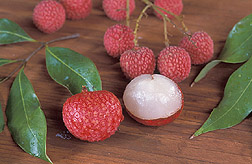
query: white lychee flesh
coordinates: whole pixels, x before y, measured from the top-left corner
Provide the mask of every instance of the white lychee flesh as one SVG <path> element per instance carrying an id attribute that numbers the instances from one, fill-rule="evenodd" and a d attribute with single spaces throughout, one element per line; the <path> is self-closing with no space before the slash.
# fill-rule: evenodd
<path id="1" fill-rule="evenodd" d="M 149 74 L 145 74 L 139 76 L 135 78 L 127 85 L 123 95 L 123 99 L 126 109 L 134 116 L 141 119 L 146 120 L 151 120 L 163 118 L 167 118 L 173 115 L 183 107 L 183 97 L 182 93 L 180 89 L 176 83 L 170 79 L 162 75 L 158 74 L 151 75 Z"/>

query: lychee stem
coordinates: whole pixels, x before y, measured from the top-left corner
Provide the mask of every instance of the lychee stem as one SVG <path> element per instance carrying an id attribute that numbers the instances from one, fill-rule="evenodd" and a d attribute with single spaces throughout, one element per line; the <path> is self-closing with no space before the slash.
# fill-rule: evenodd
<path id="1" fill-rule="evenodd" d="M 130 0 L 127 0 L 126 3 L 126 24 L 129 28 L 130 26 L 130 7 L 129 9 L 130 5 L 130 1 L 129 3 Z"/>
<path id="2" fill-rule="evenodd" d="M 183 19 L 179 16 L 178 16 L 175 14 L 165 9 L 155 5 L 151 2 L 148 0 L 142 0 L 145 4 L 149 5 L 164 18 L 167 19 L 165 20 L 172 24 L 174 28 L 176 28 L 183 34 L 190 38 L 192 36 L 186 32 L 188 32 L 188 29 L 183 21 Z M 173 16 L 180 22 L 181 22 L 183 29 L 180 28 L 170 19 L 162 12 L 160 10 L 164 11 L 164 12 Z"/>
<path id="3" fill-rule="evenodd" d="M 78 37 L 81 35 L 77 34 L 73 34 L 73 35 L 61 37 L 47 42 L 38 42 L 41 44 L 40 47 L 39 47 L 32 52 L 29 56 L 24 59 L 20 59 L 18 60 L 22 62 L 22 63 L 12 71 L 9 75 L 2 79 L 0 79 L 0 83 L 2 83 L 6 81 L 10 78 L 18 71 L 23 67 L 25 67 L 26 64 L 30 59 L 32 57 L 43 48 L 49 44 L 55 42 L 69 39 L 73 39 Z"/>
<path id="4" fill-rule="evenodd" d="M 165 18 L 163 17 L 164 31 L 165 45 L 166 47 L 169 46 L 169 42 L 170 44 L 167 34 L 168 36 L 167 31 L 167 23 Z"/>
<path id="5" fill-rule="evenodd" d="M 179 16 L 161 7 L 154 5 L 156 8 L 161 10 L 168 14 L 169 14 L 175 17 L 181 24 L 183 28 L 184 29 L 180 29 L 180 31 L 186 35 L 187 35 L 188 29 L 185 24 L 183 20 L 183 16 Z M 174 22 L 170 20 L 169 22 L 176 26 L 177 26 Z"/>
<path id="6" fill-rule="evenodd" d="M 145 7 L 141 12 L 139 16 L 136 21 L 136 25 L 134 31 L 134 45 L 137 46 L 138 46 L 137 32 L 139 28 L 139 24 L 143 16 L 143 15 L 147 14 L 145 13 L 148 8 L 152 6 L 148 4 L 146 7 L 145 5 Z"/>

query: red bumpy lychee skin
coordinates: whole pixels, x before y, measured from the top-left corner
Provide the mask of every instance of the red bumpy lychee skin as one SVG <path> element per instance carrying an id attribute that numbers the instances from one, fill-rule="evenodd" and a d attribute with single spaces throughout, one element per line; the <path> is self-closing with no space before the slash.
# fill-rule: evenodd
<path id="1" fill-rule="evenodd" d="M 64 7 L 66 11 L 66 15 L 68 19 L 74 20 L 78 20 L 86 18 L 90 13 L 92 9 L 92 1 L 90 0 L 60 0 L 60 1 Z"/>
<path id="2" fill-rule="evenodd" d="M 43 32 L 48 34 L 53 33 L 60 29 L 63 25 L 65 21 L 66 17 L 65 10 L 63 6 L 58 2 L 54 0 L 43 0 L 37 4 L 33 11 L 33 21 L 36 27 Z"/>
<path id="3" fill-rule="evenodd" d="M 160 53 L 158 59 L 157 66 L 160 73 L 161 74 L 171 79 L 177 83 L 182 81 L 188 77 L 191 69 L 191 60 L 189 54 L 183 48 L 175 46 L 171 46 L 164 48 Z"/>
<path id="4" fill-rule="evenodd" d="M 182 0 L 155 0 L 154 3 L 155 5 L 164 9 L 171 12 L 176 15 L 180 15 L 183 9 L 183 5 Z M 159 9 L 160 11 L 166 15 L 169 19 L 173 19 L 171 18 L 175 17 L 170 14 L 167 14 L 167 13 Z M 157 12 L 155 10 L 156 15 L 158 18 L 163 19 L 161 15 Z"/>
<path id="5" fill-rule="evenodd" d="M 116 21 L 120 21 L 125 20 L 126 16 L 126 5 L 127 0 L 103 0 L 103 8 L 106 15 L 111 19 Z M 129 7 L 130 13 L 131 15 L 135 8 L 135 0 L 130 0 L 129 3 Z"/>
<path id="6" fill-rule="evenodd" d="M 84 88 L 82 92 L 71 97 L 64 103 L 63 110 L 62 115 L 63 113 L 63 120 L 67 128 L 71 134 L 78 138 L 82 140 L 86 140 L 90 142 L 101 141 L 109 137 L 115 133 L 123 119 L 124 118 L 122 114 L 122 108 L 118 99 L 114 94 L 108 91 L 103 90 L 101 91 L 97 91 L 89 92 Z"/>
<path id="7" fill-rule="evenodd" d="M 201 31 L 199 32 L 195 32 L 189 41 L 188 37 L 184 37 L 179 44 L 179 46 L 185 49 L 189 54 L 190 55 L 192 64 L 196 64 L 195 65 L 199 64 L 203 64 L 208 62 L 213 56 L 214 49 L 214 45 L 213 41 L 209 35 L 205 32 Z"/>
<path id="8" fill-rule="evenodd" d="M 120 58 L 120 65 L 122 70 L 127 78 L 132 79 L 142 74 L 153 74 L 154 70 L 155 70 L 156 62 L 155 57 L 152 50 L 146 47 L 135 47 L 131 50 L 128 50 L 123 53 Z"/>
<path id="9" fill-rule="evenodd" d="M 104 45 L 107 52 L 110 56 L 114 57 L 118 57 L 125 51 L 133 48 L 134 46 L 134 35 L 132 29 L 127 26 L 121 24 L 117 24 L 108 28 L 104 35 Z"/>

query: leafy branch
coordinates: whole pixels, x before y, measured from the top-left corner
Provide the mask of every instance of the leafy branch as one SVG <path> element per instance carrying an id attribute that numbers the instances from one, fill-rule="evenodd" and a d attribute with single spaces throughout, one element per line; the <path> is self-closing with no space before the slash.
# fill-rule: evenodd
<path id="1" fill-rule="evenodd" d="M 8 129 L 9 129 L 13 139 L 23 150 L 31 155 L 42 159 L 48 162 L 52 163 L 52 162 L 46 153 L 46 140 L 47 126 L 45 116 L 42 110 L 38 99 L 30 82 L 24 72 L 24 68 L 29 60 L 38 53 L 41 49 L 46 48 L 46 64 L 48 73 L 55 81 L 68 89 L 73 94 L 80 93 L 84 84 L 88 90 L 101 90 L 101 80 L 97 69 L 95 65 L 91 60 L 76 52 L 70 49 L 57 47 L 49 47 L 48 45 L 54 42 L 77 38 L 81 35 L 75 34 L 58 38 L 45 42 L 40 42 L 30 37 L 20 26 L 8 19 L 0 19 L 0 44 L 8 44 L 20 42 L 33 42 L 38 43 L 41 45 L 24 59 L 12 60 L 0 58 L 0 66 L 20 62 L 20 64 L 6 77 L 0 80 L 0 83 L 4 82 L 14 75 L 17 72 L 19 72 L 12 85 L 9 96 L 5 112 L 8 120 Z M 0 112 L 0 132 L 2 131 L 4 126 L 4 120 Z M 0 104 L 0 111 L 2 111 Z"/>

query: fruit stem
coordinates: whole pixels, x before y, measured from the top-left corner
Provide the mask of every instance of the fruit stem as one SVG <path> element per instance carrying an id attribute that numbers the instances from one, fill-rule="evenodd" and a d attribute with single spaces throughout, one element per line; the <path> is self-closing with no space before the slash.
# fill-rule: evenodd
<path id="1" fill-rule="evenodd" d="M 136 25 L 134 31 L 134 45 L 137 46 L 138 46 L 137 32 L 139 28 L 139 24 L 144 14 L 145 16 L 145 14 L 148 15 L 145 13 L 148 8 L 152 6 L 148 4 L 146 7 L 145 5 L 145 7 L 141 12 L 139 16 L 136 21 Z"/>
<path id="2" fill-rule="evenodd" d="M 39 47 L 32 52 L 29 56 L 24 59 L 19 59 L 17 60 L 22 62 L 22 63 L 12 71 L 9 75 L 4 78 L 0 79 L 0 84 L 8 80 L 9 79 L 18 71 L 24 66 L 24 68 L 26 64 L 30 59 L 32 57 L 43 48 L 49 44 L 55 42 L 69 39 L 73 39 L 78 37 L 81 35 L 79 34 L 73 34 L 73 35 L 57 38 L 53 40 L 46 42 L 38 42 L 41 44 L 40 47 Z"/>
<path id="3" fill-rule="evenodd" d="M 167 23 L 165 17 L 163 17 L 164 31 L 165 45 L 167 48 L 169 46 L 169 42 L 170 44 L 167 34 L 168 36 L 167 31 Z"/>
<path id="4" fill-rule="evenodd" d="M 127 0 L 126 3 L 126 24 L 129 28 L 130 26 L 130 7 L 129 9 L 130 5 L 130 1 L 129 3 L 130 0 Z"/>
<path id="5" fill-rule="evenodd" d="M 190 36 L 192 35 L 188 34 L 188 29 L 185 24 L 183 20 L 183 15 L 182 17 L 175 14 L 165 9 L 155 5 L 151 2 L 148 0 L 142 0 L 145 4 L 149 5 L 158 13 L 163 17 L 163 20 L 165 17 L 165 20 L 172 24 L 174 28 L 176 28 L 183 34 L 190 38 L 192 37 Z M 183 29 L 179 27 L 170 19 L 162 12 L 160 10 L 164 11 L 164 12 L 173 16 L 180 22 L 181 22 Z"/>

